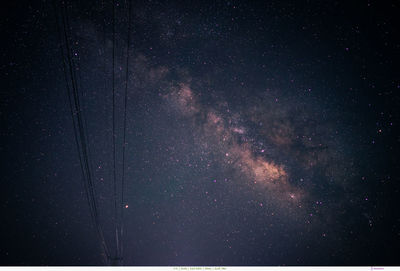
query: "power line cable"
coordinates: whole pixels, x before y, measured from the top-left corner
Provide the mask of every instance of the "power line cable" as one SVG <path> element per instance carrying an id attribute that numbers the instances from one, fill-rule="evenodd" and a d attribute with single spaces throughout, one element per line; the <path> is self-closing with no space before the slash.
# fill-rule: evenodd
<path id="1" fill-rule="evenodd" d="M 78 150 L 82 173 L 84 178 L 85 193 L 89 204 L 89 209 L 96 228 L 97 234 L 102 246 L 105 258 L 105 262 L 107 263 L 109 258 L 109 251 L 104 238 L 103 231 L 100 224 L 94 186 L 92 179 L 92 175 L 90 165 L 90 161 L 88 151 L 87 137 L 85 132 L 84 123 L 81 106 L 80 107 L 78 85 L 76 81 L 75 64 L 71 55 L 71 49 L 69 45 L 68 30 L 69 28 L 68 11 L 63 1 L 63 8 L 61 13 L 64 37 L 65 40 L 66 54 L 64 54 L 64 49 L 61 42 L 61 49 L 63 61 L 63 67 L 66 83 L 71 113 L 73 121 L 74 131 L 74 135 Z M 59 18 L 56 4 L 53 1 L 57 23 L 57 29 L 60 37 L 60 41 L 62 41 L 62 36 L 59 24 L 60 19 Z M 68 76 L 66 58 L 67 57 L 68 62 L 69 78 Z M 71 89 L 69 86 L 68 79 L 71 79 Z"/>
<path id="2" fill-rule="evenodd" d="M 128 0 L 128 25 L 127 34 L 126 65 L 125 84 L 124 107 L 124 122 L 123 137 L 122 160 L 122 172 L 121 195 L 121 213 L 120 232 L 121 238 L 120 251 L 122 259 L 123 257 L 123 251 L 124 247 L 123 246 L 124 224 L 124 202 L 125 166 L 125 152 L 127 143 L 126 140 L 127 115 L 127 103 L 128 97 L 127 93 L 129 81 L 129 56 L 130 42 L 131 20 L 131 2 L 132 1 Z"/>
<path id="3" fill-rule="evenodd" d="M 118 223 L 118 219 L 119 213 L 118 215 L 117 200 L 117 189 L 116 166 L 116 140 L 115 125 L 116 127 L 115 120 L 115 45 L 116 47 L 115 40 L 115 0 L 113 0 L 112 3 L 113 4 L 112 11 L 112 45 L 113 43 L 112 52 L 112 112 L 112 133 L 113 155 L 113 171 L 114 193 L 114 201 L 115 223 L 115 227 L 116 249 L 116 253 L 115 260 L 118 261 L 120 257 L 119 249 L 120 247 L 119 242 Z"/>

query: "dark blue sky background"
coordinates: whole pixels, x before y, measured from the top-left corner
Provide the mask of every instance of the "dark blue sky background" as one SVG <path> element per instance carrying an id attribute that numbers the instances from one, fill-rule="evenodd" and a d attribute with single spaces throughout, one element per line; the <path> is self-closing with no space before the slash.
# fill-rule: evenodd
<path id="1" fill-rule="evenodd" d="M 125 233 L 123 240 L 125 265 L 400 265 L 397 253 L 400 239 L 398 154 L 399 148 L 399 55 L 398 3 L 387 1 L 203 1 L 132 1 L 127 108 L 127 130 L 124 221 Z M 101 249 L 85 195 L 63 70 L 59 36 L 53 1 L 2 2 L 0 23 L 2 32 L 0 106 L 1 130 L 1 182 L 0 265 L 102 265 Z M 115 255 L 112 159 L 112 1 L 55 1 L 59 13 L 64 5 L 67 9 L 71 28 L 69 39 L 75 62 L 79 64 L 78 85 L 85 123 L 101 224 L 109 249 Z M 117 185 L 121 186 L 123 116 L 128 22 L 126 1 L 115 1 L 115 60 Z"/>

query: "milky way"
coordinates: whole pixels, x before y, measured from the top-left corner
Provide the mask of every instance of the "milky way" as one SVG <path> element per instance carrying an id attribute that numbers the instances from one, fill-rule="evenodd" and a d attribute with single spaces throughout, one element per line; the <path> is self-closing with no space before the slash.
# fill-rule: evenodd
<path id="1" fill-rule="evenodd" d="M 254 146 L 254 139 L 248 137 L 245 128 L 235 126 L 232 119 L 230 110 L 226 109 L 225 115 L 227 115 L 226 119 L 222 117 L 220 113 L 214 110 L 206 108 L 202 108 L 189 86 L 183 84 L 175 91 L 165 97 L 172 105 L 177 107 L 184 116 L 190 118 L 195 122 L 197 121 L 196 129 L 198 129 L 198 133 L 196 136 L 196 143 L 203 146 L 203 149 L 207 152 L 214 152 L 220 157 L 225 157 L 216 163 L 221 163 L 228 170 L 237 170 L 245 174 L 245 181 L 249 181 L 266 187 L 270 193 L 273 192 L 280 194 L 274 196 L 282 197 L 287 200 L 299 197 L 288 182 L 288 175 L 283 165 L 279 165 L 270 159 L 268 159 L 268 155 L 262 147 L 258 146 Z M 258 149 L 259 154 L 252 150 Z"/>

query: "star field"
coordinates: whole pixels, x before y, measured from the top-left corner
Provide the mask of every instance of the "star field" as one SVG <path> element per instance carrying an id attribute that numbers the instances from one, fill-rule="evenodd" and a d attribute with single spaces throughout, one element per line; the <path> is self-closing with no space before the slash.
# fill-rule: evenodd
<path id="1" fill-rule="evenodd" d="M 56 3 L 65 6 L 69 15 L 71 56 L 77 65 L 78 85 L 100 218 L 106 241 L 114 255 L 116 245 L 114 237 L 112 118 L 112 77 L 115 85 L 116 173 L 119 194 L 123 167 L 125 171 L 124 201 L 121 207 L 124 219 L 124 265 L 400 265 L 397 253 L 400 242 L 398 137 L 400 81 L 398 77 L 399 31 L 396 27 L 398 3 L 368 1 L 323 3 L 316 1 L 201 1 L 192 3 L 175 1 L 132 1 L 131 23 L 128 27 L 128 2 L 115 0 L 115 24 L 113 25 L 112 1 L 69 1 Z M 41 0 L 20 5 L 6 2 L 0 25 L 6 38 L 2 45 L 0 73 L 3 79 L 0 97 L 2 172 L 2 215 L 0 255 L 0 265 L 103 265 L 101 249 L 90 214 L 84 188 L 63 72 L 63 64 L 55 10 L 51 1 Z M 122 165 L 124 92 L 127 82 L 126 155 Z M 128 49 L 128 28 L 131 41 Z"/>

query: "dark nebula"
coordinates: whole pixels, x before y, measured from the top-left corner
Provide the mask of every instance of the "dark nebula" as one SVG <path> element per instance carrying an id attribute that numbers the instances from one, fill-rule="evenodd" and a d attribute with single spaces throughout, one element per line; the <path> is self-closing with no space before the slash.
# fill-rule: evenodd
<path id="1" fill-rule="evenodd" d="M 57 27 L 61 22 L 59 11 L 64 7 L 69 17 L 68 40 L 76 67 L 78 86 L 100 221 L 111 256 L 115 255 L 113 176 L 112 116 L 113 50 L 114 58 L 116 173 L 117 193 L 121 194 L 122 167 L 125 167 L 123 257 L 125 265 L 399 265 L 400 234 L 399 197 L 399 139 L 400 71 L 398 66 L 400 53 L 399 2 L 380 1 L 131 1 L 131 24 L 128 20 L 128 1 L 114 1 L 115 20 L 113 25 L 113 1 L 55 1 L 2 2 L 0 25 L 2 30 L 0 111 L 1 123 L 1 211 L 0 265 L 104 265 L 102 252 L 85 193 L 64 76 L 61 49 L 65 44 Z M 126 155 L 122 165 L 125 89 L 127 83 Z"/>

